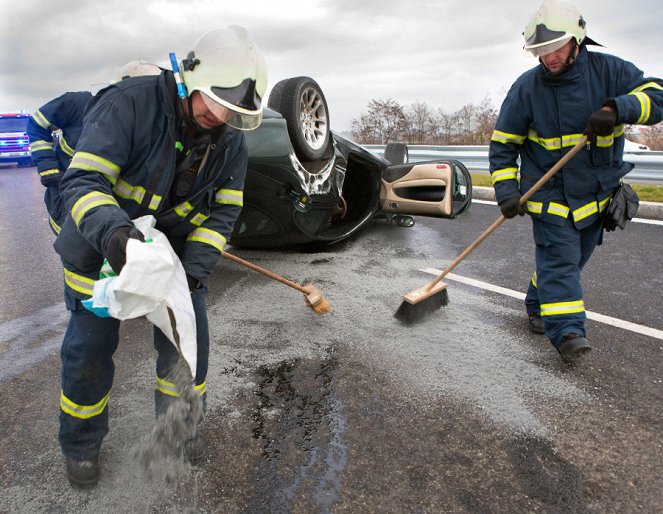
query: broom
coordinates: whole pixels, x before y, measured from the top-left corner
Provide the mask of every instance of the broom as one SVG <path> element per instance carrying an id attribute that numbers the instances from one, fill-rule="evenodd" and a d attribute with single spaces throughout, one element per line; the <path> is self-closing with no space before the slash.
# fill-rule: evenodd
<path id="1" fill-rule="evenodd" d="M 447 289 L 448 284 L 440 281 L 450 272 L 487 237 L 499 227 L 507 219 L 502 215 L 455 259 L 451 262 L 447 268 L 430 283 L 403 296 L 403 301 L 394 315 L 398 320 L 406 324 L 411 324 L 423 318 L 429 313 L 433 312 L 448 304 L 449 299 Z M 521 206 L 537 191 L 587 143 L 587 137 L 583 135 L 576 145 L 567 153 L 520 198 Z"/>
<path id="2" fill-rule="evenodd" d="M 302 286 L 275 274 L 267 270 L 227 252 L 223 250 L 222 255 L 227 258 L 261 273 L 271 278 L 289 286 L 305 294 L 305 298 L 308 304 L 316 314 L 320 315 L 326 313 L 331 312 L 331 306 L 319 289 L 310 284 Z"/>

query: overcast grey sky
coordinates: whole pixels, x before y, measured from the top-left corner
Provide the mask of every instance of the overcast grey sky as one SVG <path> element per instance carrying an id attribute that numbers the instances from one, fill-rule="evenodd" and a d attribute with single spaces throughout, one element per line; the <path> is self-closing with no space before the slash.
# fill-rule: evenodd
<path id="1" fill-rule="evenodd" d="M 513 81 L 524 71 L 536 64 L 536 60 L 522 51 L 522 30 L 541 0 L 305 0 L 243 0 L 239 1 L 205 0 L 51 0 L 1 0 L 5 7 L 0 26 L 0 112 L 24 109 L 30 112 L 65 91 L 95 89 L 112 79 L 117 69 L 131 60 L 140 58 L 166 67 L 170 50 L 181 60 L 204 31 L 233 24 L 245 25 L 263 52 L 267 61 L 270 86 L 285 78 L 303 75 L 312 76 L 320 85 L 328 101 L 332 128 L 338 131 L 350 130 L 353 119 L 358 119 L 372 99 L 392 99 L 405 105 L 419 100 L 450 113 L 469 103 L 479 103 L 488 96 L 497 108 Z M 658 0 L 579 0 L 575 2 L 587 21 L 589 36 L 606 46 L 603 50 L 633 62 L 649 76 L 662 76 L 663 10 Z"/>

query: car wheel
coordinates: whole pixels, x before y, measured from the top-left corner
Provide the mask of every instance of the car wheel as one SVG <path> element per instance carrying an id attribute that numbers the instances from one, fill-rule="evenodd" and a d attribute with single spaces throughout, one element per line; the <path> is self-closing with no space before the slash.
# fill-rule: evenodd
<path id="1" fill-rule="evenodd" d="M 384 158 L 392 164 L 404 164 L 408 162 L 409 158 L 407 146 L 405 143 L 388 143 L 385 148 L 384 153 Z"/>
<path id="2" fill-rule="evenodd" d="M 303 162 L 321 159 L 328 147 L 330 139 L 329 113 L 326 100 L 319 85 L 309 77 L 297 77 L 278 82 L 273 88 L 269 96 L 268 107 L 280 113 L 286 121 L 289 135 L 297 157 Z"/>

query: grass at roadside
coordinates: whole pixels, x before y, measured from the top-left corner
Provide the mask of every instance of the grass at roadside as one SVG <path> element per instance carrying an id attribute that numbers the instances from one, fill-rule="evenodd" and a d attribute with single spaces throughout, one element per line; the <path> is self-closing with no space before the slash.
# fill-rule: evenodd
<path id="1" fill-rule="evenodd" d="M 656 202 L 663 202 L 663 186 L 636 184 L 630 184 L 639 197 L 641 201 Z M 490 176 L 486 174 L 474 173 L 476 174 L 472 174 L 472 182 L 473 186 L 482 187 L 492 187 Z"/>

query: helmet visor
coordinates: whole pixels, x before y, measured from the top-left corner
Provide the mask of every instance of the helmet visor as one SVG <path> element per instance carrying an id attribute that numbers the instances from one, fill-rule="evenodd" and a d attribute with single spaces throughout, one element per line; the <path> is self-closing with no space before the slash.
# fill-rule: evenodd
<path id="1" fill-rule="evenodd" d="M 218 121 L 237 129 L 246 131 L 255 129 L 260 125 L 262 118 L 262 111 L 254 114 L 248 114 L 239 112 L 233 109 L 231 104 L 222 103 L 214 100 L 204 92 L 200 91 L 201 96 L 207 108 Z"/>
<path id="2" fill-rule="evenodd" d="M 525 46 L 525 49 L 533 55 L 537 57 L 545 56 L 558 50 L 565 46 L 574 36 L 568 36 L 554 41 L 542 44 L 535 46 Z"/>

